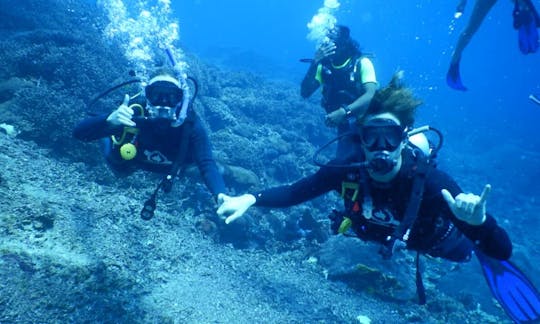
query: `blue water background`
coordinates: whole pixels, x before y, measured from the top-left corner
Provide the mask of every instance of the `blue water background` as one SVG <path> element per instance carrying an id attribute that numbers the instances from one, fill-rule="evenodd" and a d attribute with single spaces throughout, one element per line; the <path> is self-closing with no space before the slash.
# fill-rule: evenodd
<path id="1" fill-rule="evenodd" d="M 481 129 L 485 136 L 481 136 L 482 145 L 510 138 L 526 139 L 525 145 L 536 152 L 540 143 L 534 131 L 540 116 L 540 108 L 527 100 L 529 93 L 540 94 L 540 54 L 524 56 L 519 52 L 516 31 L 512 29 L 512 3 L 503 1 L 498 2 L 465 51 L 462 63 L 462 75 L 465 85 L 471 89 L 467 93 L 450 90 L 445 83 L 445 76 L 453 47 L 460 32 L 465 25 L 474 2 L 470 1 L 464 16 L 453 24 L 453 13 L 457 1 L 393 1 L 360 0 L 343 2 L 337 14 L 338 22 L 350 26 L 354 38 L 359 41 L 364 51 L 375 55 L 374 62 L 380 83 L 385 84 L 396 69 L 405 69 L 407 81 L 426 102 L 421 115 L 424 120 L 460 134 Z M 209 59 L 232 56 L 227 62 L 231 68 L 243 68 L 276 77 L 286 77 L 295 82 L 300 81 L 307 66 L 298 62 L 298 58 L 311 57 L 316 46 L 306 38 L 308 31 L 306 25 L 324 1 L 248 0 L 219 1 L 211 0 L 182 0 L 173 6 L 180 23 L 181 43 L 183 47 Z"/>
<path id="2" fill-rule="evenodd" d="M 336 16 L 339 23 L 350 26 L 352 37 L 359 41 L 364 52 L 372 53 L 378 79 L 384 86 L 395 70 L 402 69 L 406 72 L 406 81 L 425 102 L 419 113 L 418 124 L 428 123 L 444 131 L 446 151 L 462 153 L 467 159 L 459 162 L 465 164 L 486 164 L 476 167 L 486 174 L 480 180 L 505 186 L 507 192 L 515 192 L 514 181 L 520 194 L 533 195 L 540 193 L 540 186 L 533 180 L 540 178 L 540 141 L 537 128 L 540 117 L 540 107 L 528 99 L 529 94 L 540 94 L 540 53 L 525 56 L 519 52 L 517 31 L 512 28 L 512 2 L 498 1 L 463 54 L 461 70 L 463 81 L 470 91 L 464 92 L 452 90 L 444 82 L 452 50 L 460 32 L 467 22 L 474 3 L 470 1 L 463 17 L 456 21 L 453 17 L 456 1 L 400 1 L 352 0 L 342 2 Z M 298 59 L 312 57 L 316 45 L 306 37 L 308 33 L 307 25 L 324 1 L 253 0 L 216 1 L 212 0 L 184 0 L 173 5 L 180 24 L 181 47 L 232 69 L 246 69 L 269 77 L 285 79 L 299 84 L 308 67 Z M 479 183 L 471 190 L 479 192 L 484 184 Z"/>
<path id="3" fill-rule="evenodd" d="M 528 99 L 530 94 L 540 95 L 540 53 L 525 56 L 519 51 L 517 31 L 512 28 L 512 16 L 513 4 L 509 1 L 498 1 L 462 55 L 461 78 L 470 91 L 463 92 L 450 89 L 446 84 L 445 79 L 452 51 L 460 33 L 467 23 L 475 1 L 470 1 L 464 15 L 456 21 L 453 16 L 457 1 L 404 1 L 353 0 L 341 2 L 341 7 L 336 15 L 338 22 L 349 26 L 353 37 L 360 43 L 364 52 L 374 54 L 373 60 L 380 84 L 385 85 L 396 70 L 403 69 L 408 84 L 425 103 L 420 109 L 417 124 L 429 124 L 438 128 L 445 134 L 445 144 L 439 159 L 439 166 L 452 174 L 465 191 L 479 193 L 487 182 L 494 187 L 487 208 L 508 231 L 516 247 L 515 254 L 522 254 L 518 262 L 537 262 L 538 247 L 531 243 L 539 240 L 537 229 L 540 225 L 540 146 L 539 126 L 540 107 Z M 256 0 L 217 1 L 213 0 L 185 0 L 175 4 L 174 9 L 180 23 L 181 47 L 206 59 L 235 70 L 244 69 L 272 78 L 284 79 L 299 85 L 307 68 L 299 59 L 312 57 L 315 50 L 315 44 L 307 38 L 307 24 L 322 5 L 324 1 Z"/>

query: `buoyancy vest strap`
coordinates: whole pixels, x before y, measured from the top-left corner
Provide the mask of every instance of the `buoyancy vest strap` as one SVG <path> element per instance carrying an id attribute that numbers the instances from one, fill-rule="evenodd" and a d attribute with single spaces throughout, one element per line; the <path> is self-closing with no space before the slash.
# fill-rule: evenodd
<path id="1" fill-rule="evenodd" d="M 315 77 L 319 84 L 323 84 L 323 79 L 322 75 L 323 65 L 319 63 L 317 66 Z"/>
<path id="2" fill-rule="evenodd" d="M 412 226 L 416 220 L 422 199 L 426 177 L 429 165 L 428 159 L 420 153 L 417 163 L 413 183 L 411 195 L 403 220 L 395 230 L 394 235 L 396 237 L 407 241 L 409 232 Z"/>
<path id="3" fill-rule="evenodd" d="M 412 227 L 417 218 L 423 194 L 426 177 L 430 165 L 428 159 L 423 153 L 418 153 L 415 173 L 409 203 L 405 212 L 404 218 L 396 228 L 391 236 L 388 237 L 386 244 L 382 246 L 381 253 L 385 258 L 390 258 L 397 246 L 406 244 Z M 416 261 L 416 287 L 420 305 L 424 305 L 426 302 L 425 285 L 424 287 L 420 265 L 420 252 L 417 250 Z"/>
<path id="4" fill-rule="evenodd" d="M 341 198 L 345 199 L 349 199 L 354 202 L 357 200 L 359 191 L 359 184 L 356 182 L 342 182 Z M 352 194 L 349 193 L 353 192 L 352 193 Z"/>
<path id="5" fill-rule="evenodd" d="M 183 126 L 181 137 L 182 136 L 178 153 L 169 173 L 162 179 L 162 183 L 160 185 L 165 192 L 170 192 L 174 178 L 179 174 L 182 165 L 186 158 L 187 154 L 188 147 L 193 121 L 193 112 L 191 112 L 190 116 L 187 117 L 185 123 Z"/>
<path id="6" fill-rule="evenodd" d="M 188 112 L 188 115 L 182 127 L 183 127 L 181 135 L 182 136 L 178 153 L 168 174 L 163 178 L 155 189 L 150 197 L 144 204 L 140 214 L 142 219 L 149 220 L 153 217 L 156 206 L 157 195 L 160 189 L 167 193 L 171 191 L 174 178 L 179 174 L 180 168 L 186 158 L 189 141 L 194 120 L 194 112 Z"/>
<path id="7" fill-rule="evenodd" d="M 410 198 L 403 219 L 395 229 L 391 236 L 387 237 L 387 241 L 383 246 L 381 253 L 385 258 L 390 258 L 395 250 L 397 248 L 409 239 L 409 236 L 411 229 L 417 218 L 421 203 L 424 190 L 424 186 L 427 172 L 429 167 L 429 163 L 428 158 L 421 153 L 418 153 L 416 167 Z"/>

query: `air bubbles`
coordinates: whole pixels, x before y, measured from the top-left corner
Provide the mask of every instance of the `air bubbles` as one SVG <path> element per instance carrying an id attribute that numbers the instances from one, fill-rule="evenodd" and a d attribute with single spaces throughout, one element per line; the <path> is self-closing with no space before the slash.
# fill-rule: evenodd
<path id="1" fill-rule="evenodd" d="M 327 38 L 327 34 L 329 30 L 333 28 L 337 23 L 337 19 L 334 15 L 335 11 L 341 6 L 338 0 L 325 0 L 323 7 L 319 8 L 318 12 L 313 16 L 311 20 L 307 25 L 310 31 L 307 36 L 308 39 L 315 42 L 317 49 Z"/>
<path id="2" fill-rule="evenodd" d="M 340 5 L 340 4 L 338 0 L 326 0 L 324 1 L 324 5 L 326 8 L 333 9 L 337 9 Z"/>
<path id="3" fill-rule="evenodd" d="M 122 0 L 112 0 L 108 1 L 99 1 L 108 15 L 110 21 L 104 32 L 105 36 L 111 39 L 118 40 L 123 48 L 125 57 L 135 65 L 134 68 L 140 76 L 146 75 L 147 67 L 152 67 L 162 59 L 163 49 L 168 48 L 172 50 L 175 58 L 181 68 L 187 66 L 183 59 L 183 52 L 173 47 L 174 43 L 179 40 L 179 24 L 171 18 L 170 0 L 162 0 L 148 1 L 144 0 L 138 1 L 133 5 L 127 7 Z"/>

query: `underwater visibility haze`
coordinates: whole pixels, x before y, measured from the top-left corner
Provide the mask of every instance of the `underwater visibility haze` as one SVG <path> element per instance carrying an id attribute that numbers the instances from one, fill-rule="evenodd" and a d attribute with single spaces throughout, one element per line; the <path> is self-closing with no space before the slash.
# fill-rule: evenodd
<path id="1" fill-rule="evenodd" d="M 211 142 L 213 154 L 231 197 L 293 182 L 318 170 L 312 158 L 318 149 L 337 135 L 333 128 L 327 127 L 319 93 L 308 99 L 300 97 L 300 85 L 310 63 L 319 45 L 325 42 L 327 25 L 346 25 L 374 66 L 379 87 L 386 86 L 396 71 L 404 71 L 404 81 L 422 101 L 415 126 L 431 125 L 442 132 L 444 144 L 437 156 L 437 166 L 451 174 L 465 191 L 479 194 L 488 182 L 492 188 L 486 207 L 514 242 L 512 261 L 539 288 L 540 168 L 540 105 L 531 98 L 540 98 L 540 53 L 521 54 L 518 44 L 518 31 L 512 27 L 512 1 L 497 1 L 463 53 L 460 70 L 468 91 L 457 91 L 446 85 L 446 75 L 454 46 L 476 3 L 470 0 L 461 18 L 453 17 L 459 1 L 291 0 L 178 0 L 99 0 L 1 0 L 0 5 L 0 197 L 0 323 L 71 322 L 172 323 L 511 323 L 504 310 L 494 301 L 477 260 L 461 264 L 430 258 L 421 258 L 427 303 L 418 305 L 414 254 L 402 253 L 390 261 L 381 259 L 376 245 L 353 238 L 331 235 L 329 215 L 343 203 L 339 195 L 328 195 L 285 209 L 251 208 L 240 221 L 227 225 L 216 214 L 217 205 L 196 168 L 184 168 L 169 193 L 159 193 L 153 219 L 141 220 L 139 212 L 163 177 L 141 169 L 123 178 L 108 168 L 99 142 L 85 143 L 73 139 L 72 130 L 83 118 L 116 110 L 126 93 L 136 98 L 159 64 L 171 67 L 195 100 L 193 105 Z M 321 152 L 326 160 L 332 153 Z"/>

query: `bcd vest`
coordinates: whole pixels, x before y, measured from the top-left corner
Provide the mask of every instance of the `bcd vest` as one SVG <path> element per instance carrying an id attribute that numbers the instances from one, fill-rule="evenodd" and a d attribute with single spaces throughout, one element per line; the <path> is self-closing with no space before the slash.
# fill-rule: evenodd
<path id="1" fill-rule="evenodd" d="M 348 105 L 362 95 L 365 91 L 362 85 L 361 74 L 361 57 L 350 57 L 344 64 L 337 66 L 330 64 L 321 65 L 320 76 L 322 83 L 322 99 L 321 104 L 325 109 L 328 114 L 344 105 Z"/>
<path id="2" fill-rule="evenodd" d="M 400 172 L 393 181 L 385 187 L 372 184 L 366 171 L 362 170 L 349 174 L 347 181 L 342 182 L 342 196 L 344 200 L 344 218 L 340 232 L 346 231 L 347 227 L 352 229 L 361 240 L 377 242 L 386 245 L 396 240 L 405 242 L 408 248 L 424 251 L 430 248 L 446 230 L 450 224 L 449 220 L 438 217 L 417 218 L 423 196 L 424 180 L 428 173 L 429 169 L 433 167 L 411 149 L 405 149 L 403 156 L 403 163 Z"/>

